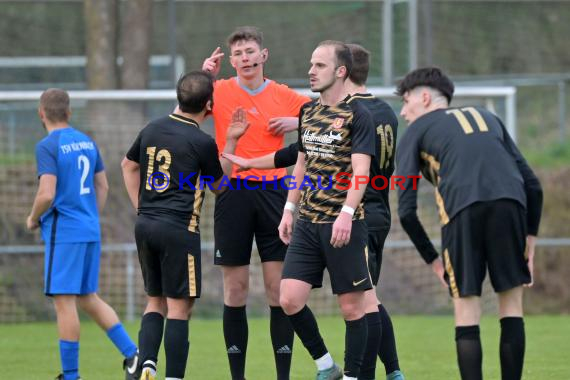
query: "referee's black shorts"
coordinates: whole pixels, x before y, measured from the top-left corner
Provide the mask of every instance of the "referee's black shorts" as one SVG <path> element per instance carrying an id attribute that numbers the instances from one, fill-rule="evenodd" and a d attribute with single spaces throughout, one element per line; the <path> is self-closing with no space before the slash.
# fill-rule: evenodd
<path id="1" fill-rule="evenodd" d="M 261 262 L 276 261 L 283 261 L 287 248 L 279 238 L 278 229 L 282 216 L 287 194 L 287 190 L 280 186 L 279 181 L 275 182 L 240 181 L 238 190 L 238 181 L 232 178 L 231 182 L 234 189 L 228 189 L 216 198 L 214 221 L 215 249 L 214 263 L 217 265 L 234 266 L 248 265 L 250 263 L 252 247 L 254 236 L 260 256 Z"/>
<path id="2" fill-rule="evenodd" d="M 492 286 L 496 292 L 502 292 L 530 282 L 531 278 L 527 264 L 526 249 L 526 211 L 518 202 L 508 199 L 498 200 L 474 203 L 461 211 L 451 219 L 449 223 L 442 228 L 442 241 L 443 261 L 445 269 L 445 276 L 452 297 L 480 296 L 482 291 L 482 285 L 488 269 Z"/>
<path id="3" fill-rule="evenodd" d="M 298 220 L 286 255 L 283 269 L 282 278 L 300 280 L 310 284 L 314 287 L 321 287 L 325 266 L 329 273 L 333 294 L 341 294 L 367 290 L 372 288 L 366 260 L 367 228 L 363 220 L 353 221 L 350 240 L 347 246 L 334 249 L 330 243 L 332 232 L 333 223 L 312 223 L 302 220 Z"/>

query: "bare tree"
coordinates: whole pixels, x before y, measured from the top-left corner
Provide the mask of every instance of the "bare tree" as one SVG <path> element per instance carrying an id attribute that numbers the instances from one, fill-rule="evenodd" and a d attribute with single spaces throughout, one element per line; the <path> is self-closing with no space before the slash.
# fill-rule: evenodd
<path id="1" fill-rule="evenodd" d="M 142 89 L 147 87 L 149 79 L 150 40 L 152 33 L 152 12 L 153 0 L 127 0 L 125 6 L 122 20 L 121 39 L 120 50 L 123 61 L 121 68 L 121 88 L 128 89 Z"/>
<path id="2" fill-rule="evenodd" d="M 85 0 L 84 5 L 86 27 L 87 71 L 87 83 L 89 89 L 112 89 L 116 88 L 118 83 L 117 66 L 117 27 L 118 5 L 117 0 Z"/>
<path id="3" fill-rule="evenodd" d="M 87 35 L 87 81 L 89 89 L 147 89 L 149 78 L 150 39 L 152 31 L 152 0 L 84 0 Z M 133 138 L 146 122 L 145 104 L 139 102 L 93 101 L 88 104 L 86 115 L 86 127 L 95 135 L 107 168 L 111 188 L 122 188 L 122 180 L 117 168 Z M 102 224 L 106 238 L 112 240 L 116 238 L 122 240 L 131 235 L 132 217 L 129 213 L 107 217 L 108 211 L 102 214 Z M 107 210 L 115 209 L 125 202 L 124 193 L 119 191 L 109 193 Z M 118 67 L 118 50 L 122 59 Z"/>

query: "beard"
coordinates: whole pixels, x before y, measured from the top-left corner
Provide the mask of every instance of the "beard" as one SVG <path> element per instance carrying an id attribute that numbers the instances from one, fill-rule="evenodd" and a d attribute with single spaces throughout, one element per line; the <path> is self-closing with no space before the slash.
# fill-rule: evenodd
<path id="1" fill-rule="evenodd" d="M 335 78 L 334 77 L 329 80 L 329 81 L 323 83 L 315 84 L 313 87 L 311 84 L 311 91 L 315 92 L 320 93 L 324 92 L 333 86 L 335 82 Z"/>

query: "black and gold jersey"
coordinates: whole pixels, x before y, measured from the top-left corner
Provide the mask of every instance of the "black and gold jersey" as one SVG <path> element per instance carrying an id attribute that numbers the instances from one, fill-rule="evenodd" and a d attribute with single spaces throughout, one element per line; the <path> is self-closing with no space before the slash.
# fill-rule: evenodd
<path id="1" fill-rule="evenodd" d="M 480 107 L 438 109 L 422 116 L 412 123 L 400 141 L 397 157 L 397 174 L 405 177 L 417 175 L 420 171 L 423 177 L 435 186 L 435 195 L 440 215 L 441 222 L 444 226 L 463 209 L 477 202 L 510 199 L 516 201 L 528 210 L 528 233 L 535 234 L 538 229 L 542 199 L 539 181 L 526 162 L 500 120 L 492 113 Z M 417 202 L 417 192 L 412 186 L 411 179 L 403 183 L 405 190 L 399 189 L 399 215 L 404 227 L 428 263 L 437 256 L 417 218 L 416 214 Z"/>
<path id="2" fill-rule="evenodd" d="M 375 158 L 371 160 L 370 177 L 383 176 L 388 182 L 394 171 L 395 163 L 398 120 L 392 108 L 385 102 L 368 93 L 363 94 L 355 94 L 346 99 L 347 103 L 358 102 L 362 105 L 371 113 L 375 128 L 376 135 L 375 142 Z M 389 228 L 391 223 L 391 215 L 389 201 L 389 182 L 385 187 L 382 179 L 377 179 L 376 188 L 369 182 L 364 197 L 364 206 L 368 228 Z M 277 168 L 290 166 L 295 164 L 298 154 L 298 144 L 294 143 L 274 153 L 274 164 Z"/>
<path id="3" fill-rule="evenodd" d="M 167 222 L 186 226 L 190 232 L 199 232 L 199 221 L 201 208 L 205 192 L 201 189 L 199 176 L 211 176 L 215 181 L 224 175 L 219 160 L 217 147 L 213 138 L 199 129 L 199 125 L 195 121 L 176 114 L 170 115 L 150 122 L 139 134 L 126 156 L 130 160 L 140 164 L 139 213 L 162 218 Z"/>
<path id="4" fill-rule="evenodd" d="M 375 129 L 375 147 L 376 157 L 371 160 L 370 175 L 371 179 L 378 176 L 383 176 L 388 182 L 394 172 L 398 121 L 394 112 L 388 104 L 369 93 L 361 94 L 357 93 L 348 98 L 347 102 L 358 102 L 363 106 L 371 113 Z M 372 182 L 368 184 L 364 197 L 364 205 L 367 223 L 369 228 L 389 228 L 391 221 L 391 217 L 389 201 L 389 190 L 390 188 L 389 181 L 385 187 L 383 180 L 379 179 L 375 182 L 376 188 L 372 187 Z"/>
<path id="5" fill-rule="evenodd" d="M 375 156 L 375 145 L 374 126 L 370 113 L 361 105 L 357 102 L 349 103 L 344 100 L 333 106 L 326 106 L 315 100 L 303 106 L 299 117 L 300 123 L 298 143 L 300 151 L 305 153 L 305 176 L 311 182 L 302 187 L 302 194 L 299 218 L 314 223 L 332 223 L 338 215 L 346 199 L 348 189 L 345 183 L 334 183 L 340 173 L 348 173 L 352 175 L 352 167 L 351 154 L 360 153 Z M 362 219 L 364 214 L 361 202 L 354 215 L 354 219 Z"/>

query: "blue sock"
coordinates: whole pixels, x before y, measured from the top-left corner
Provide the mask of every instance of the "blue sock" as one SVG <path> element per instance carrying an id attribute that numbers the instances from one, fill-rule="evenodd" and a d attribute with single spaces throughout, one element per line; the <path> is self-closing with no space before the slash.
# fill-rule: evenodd
<path id="1" fill-rule="evenodd" d="M 64 380 L 77 380 L 79 377 L 78 365 L 79 359 L 79 341 L 70 341 L 60 340 L 59 342 L 61 363 L 64 377 Z"/>
<path id="2" fill-rule="evenodd" d="M 124 357 L 129 358 L 133 357 L 137 353 L 137 348 L 134 342 L 132 341 L 121 323 L 120 322 L 113 326 L 107 331 L 107 335 L 118 349 L 120 350 Z"/>

